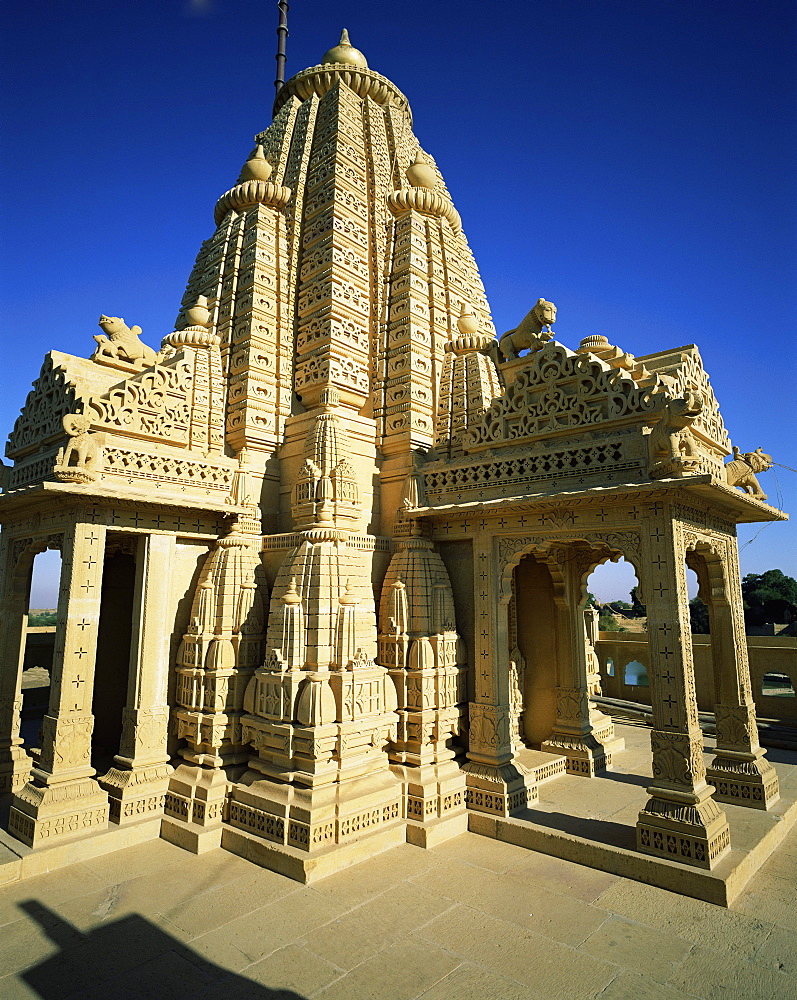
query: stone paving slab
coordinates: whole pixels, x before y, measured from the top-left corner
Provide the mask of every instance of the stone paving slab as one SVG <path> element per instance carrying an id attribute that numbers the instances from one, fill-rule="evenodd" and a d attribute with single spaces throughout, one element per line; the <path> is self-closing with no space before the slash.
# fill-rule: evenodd
<path id="1" fill-rule="evenodd" d="M 0 888 L 0 997 L 48 1000 L 157 1000 L 190 996 L 192 1000 L 545 1000 L 776 1000 L 794 997 L 797 950 L 792 860 L 797 856 L 796 830 L 729 910 L 469 833 L 427 851 L 407 844 L 307 888 L 218 849 L 198 857 L 158 840 Z"/>

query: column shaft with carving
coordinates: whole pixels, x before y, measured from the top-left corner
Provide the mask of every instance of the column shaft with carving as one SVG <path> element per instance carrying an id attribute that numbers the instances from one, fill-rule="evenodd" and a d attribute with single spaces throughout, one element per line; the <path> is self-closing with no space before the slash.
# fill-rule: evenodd
<path id="1" fill-rule="evenodd" d="M 49 710 L 43 719 L 41 755 L 30 782 L 14 796 L 10 813 L 9 832 L 31 846 L 105 828 L 108 821 L 108 799 L 93 777 L 95 772 L 91 764 L 91 740 L 94 722 L 91 707 L 99 618 L 106 528 L 100 525 L 76 522 L 65 532 Z"/>
<path id="2" fill-rule="evenodd" d="M 509 657 L 508 599 L 500 602 L 499 577 L 493 538 L 483 531 L 474 537 L 474 647 L 473 664 L 475 701 L 469 704 L 469 734 L 466 773 L 466 801 L 469 809 L 506 816 L 536 800 L 539 792 L 532 776 L 515 759 L 510 724 L 512 696 Z"/>
<path id="3" fill-rule="evenodd" d="M 0 569 L 2 573 L 0 607 L 3 627 L 0 631 L 0 794 L 17 792 L 30 778 L 31 759 L 25 751 L 20 734 L 20 723 L 22 704 L 21 679 L 25 650 L 28 602 L 28 572 L 32 557 L 29 553 L 23 554 L 22 541 L 9 538 L 8 531 L 4 531 L 0 540 Z"/>
<path id="4" fill-rule="evenodd" d="M 109 792 L 110 820 L 120 825 L 162 813 L 166 788 L 172 769 L 168 762 L 167 742 L 168 726 L 167 686 L 168 682 L 171 625 L 169 621 L 171 576 L 176 535 L 142 535 L 138 542 L 134 610 L 134 631 L 131 652 L 127 706 L 123 710 L 122 734 L 119 753 L 114 760 L 114 765 L 99 782 Z"/>
<path id="5" fill-rule="evenodd" d="M 647 542 L 643 549 L 643 586 L 647 605 L 650 658 L 650 676 L 653 725 L 651 740 L 653 755 L 653 782 L 647 790 L 650 797 L 637 822 L 637 843 L 640 850 L 697 867 L 712 868 L 730 848 L 729 828 L 724 813 L 712 798 L 713 787 L 706 783 L 702 735 L 698 722 L 686 578 L 685 556 L 681 525 L 667 509 L 662 514 L 649 514 L 645 523 Z"/>
<path id="6" fill-rule="evenodd" d="M 739 572 L 738 555 L 735 539 L 729 538 L 723 547 L 721 558 L 724 588 L 711 587 L 708 598 L 716 698 L 715 710 L 717 738 L 716 755 L 707 770 L 707 777 L 716 786 L 715 800 L 761 809 L 768 809 L 779 800 L 779 782 L 775 769 L 766 759 L 759 743 L 754 701 L 752 695 Z"/>
<path id="7" fill-rule="evenodd" d="M 612 755 L 624 750 L 624 740 L 616 737 L 611 719 L 599 711 L 589 696 L 589 676 L 583 606 L 585 596 L 583 581 L 596 562 L 595 553 L 581 550 L 572 546 L 553 549 L 548 559 L 562 582 L 554 587 L 554 602 L 558 643 L 556 710 L 556 721 L 552 735 L 540 745 L 544 752 L 567 755 L 567 773 L 590 777 L 612 765 Z"/>

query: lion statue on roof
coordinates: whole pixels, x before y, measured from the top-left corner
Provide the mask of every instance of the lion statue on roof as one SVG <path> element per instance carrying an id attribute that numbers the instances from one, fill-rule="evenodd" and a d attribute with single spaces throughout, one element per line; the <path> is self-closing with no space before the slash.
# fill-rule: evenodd
<path id="1" fill-rule="evenodd" d="M 123 318 L 103 315 L 99 319 L 99 324 L 104 333 L 93 337 L 98 344 L 91 360 L 100 360 L 104 358 L 123 361 L 145 367 L 156 363 L 159 357 L 154 350 L 140 340 L 141 326 L 128 327 Z"/>
<path id="2" fill-rule="evenodd" d="M 521 350 L 530 349 L 534 351 L 540 348 L 553 337 L 552 325 L 556 320 L 557 309 L 554 303 L 540 298 L 526 316 L 516 328 L 505 333 L 501 336 L 498 347 L 505 360 L 517 358 Z"/>

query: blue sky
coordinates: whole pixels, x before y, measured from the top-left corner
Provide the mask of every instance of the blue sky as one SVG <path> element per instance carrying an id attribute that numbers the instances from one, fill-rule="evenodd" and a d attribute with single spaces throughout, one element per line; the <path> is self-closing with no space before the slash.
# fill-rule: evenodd
<path id="1" fill-rule="evenodd" d="M 733 440 L 743 451 L 761 446 L 779 462 L 797 469 L 794 410 L 797 230 L 794 42 L 796 5 L 786 0 L 532 0 L 525 2 L 398 3 L 294 0 L 289 14 L 288 74 L 317 63 L 345 25 L 373 68 L 393 80 L 411 100 L 417 135 L 443 171 L 480 267 L 498 330 L 512 328 L 540 295 L 557 302 L 557 339 L 574 348 L 584 335 L 600 333 L 634 355 L 697 342 Z M 155 346 L 171 328 L 199 243 L 211 234 L 214 200 L 233 183 L 255 133 L 268 125 L 273 97 L 276 3 L 266 0 L 79 0 L 27 0 L 2 10 L 2 145 L 0 170 L 5 202 L 0 283 L 4 353 L 0 417 L 6 436 L 48 349 L 89 355 L 100 312 L 123 316 Z M 777 567 L 797 577 L 797 530 L 793 524 L 740 528 L 742 573 Z M 797 474 L 778 467 L 759 478 L 773 501 L 797 511 Z"/>

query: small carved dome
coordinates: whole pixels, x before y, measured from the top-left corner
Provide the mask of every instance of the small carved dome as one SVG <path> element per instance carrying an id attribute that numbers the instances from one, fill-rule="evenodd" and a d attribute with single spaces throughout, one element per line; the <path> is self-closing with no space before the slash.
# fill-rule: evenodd
<path id="1" fill-rule="evenodd" d="M 592 351 L 599 349 L 605 348 L 610 346 L 608 338 L 602 335 L 598 335 L 597 334 L 583 338 L 580 344 L 580 348 Z"/>
<path id="2" fill-rule="evenodd" d="M 437 176 L 435 171 L 429 163 L 423 153 L 419 150 L 412 165 L 408 168 L 406 175 L 408 180 L 413 187 L 435 188 L 437 184 Z"/>
<path id="3" fill-rule="evenodd" d="M 258 144 L 253 152 L 243 166 L 238 183 L 250 180 L 269 181 L 273 170 L 272 166 L 265 156 L 262 144 Z"/>
<path id="4" fill-rule="evenodd" d="M 322 65 L 327 64 L 339 64 L 355 66 L 364 69 L 368 68 L 367 60 L 363 53 L 351 45 L 347 29 L 343 28 L 338 45 L 327 51 L 322 60 Z"/>

